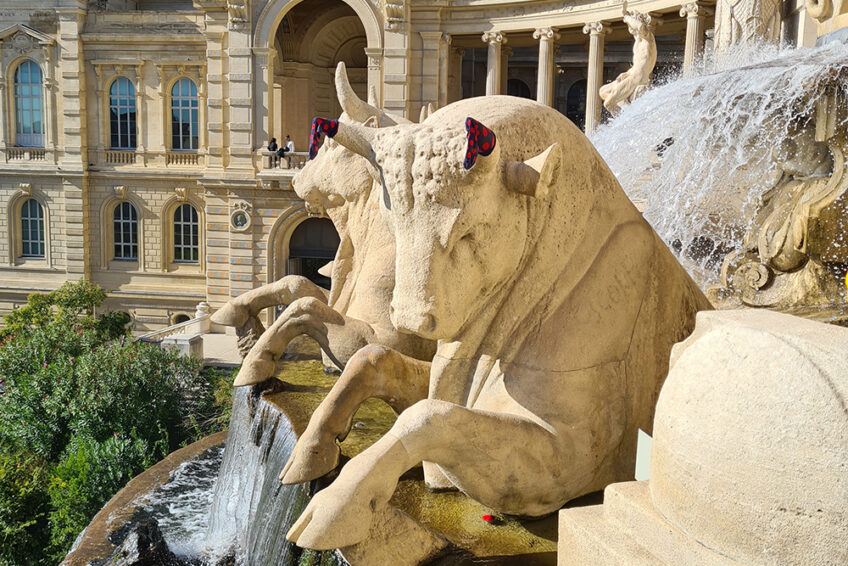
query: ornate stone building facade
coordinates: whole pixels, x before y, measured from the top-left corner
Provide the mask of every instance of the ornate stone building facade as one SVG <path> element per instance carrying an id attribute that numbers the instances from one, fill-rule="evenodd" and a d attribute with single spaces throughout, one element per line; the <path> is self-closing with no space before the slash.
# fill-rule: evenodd
<path id="1" fill-rule="evenodd" d="M 344 60 L 355 91 L 391 112 L 414 118 L 427 103 L 443 105 L 468 96 L 503 93 L 536 98 L 591 129 L 603 118 L 596 88 L 629 67 L 632 38 L 622 22 L 621 1 L 578 2 L 471 0 L 86 0 L 6 0 L 0 12 L 0 314 L 24 303 L 29 292 L 52 290 L 68 279 L 89 278 L 109 290 L 111 306 L 131 313 L 139 330 L 166 326 L 192 314 L 201 300 L 217 308 L 230 298 L 291 272 L 309 273 L 332 252 L 333 236 L 325 221 L 311 219 L 289 183 L 304 155 L 279 159 L 265 152 L 269 139 L 291 136 L 297 150 L 305 150 L 313 115 L 338 116 L 332 75 L 337 63 Z M 647 0 L 627 4 L 657 21 L 658 61 L 654 76 L 697 64 L 715 19 L 709 3 Z M 798 44 L 812 45 L 817 33 L 802 4 L 784 5 L 783 37 Z"/>

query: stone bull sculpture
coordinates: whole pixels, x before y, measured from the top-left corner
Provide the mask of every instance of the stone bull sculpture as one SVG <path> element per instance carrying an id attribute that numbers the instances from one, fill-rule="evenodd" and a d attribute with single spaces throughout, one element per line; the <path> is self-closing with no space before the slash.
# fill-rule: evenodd
<path id="1" fill-rule="evenodd" d="M 667 371 L 670 347 L 691 333 L 696 311 L 711 308 L 705 297 L 627 198 L 615 178 L 583 134 L 564 117 L 549 107 L 508 97 L 488 97 L 475 103 L 499 111 L 502 125 L 492 130 L 472 119 L 454 121 L 450 105 L 422 124 L 373 129 L 327 120 L 325 130 L 335 141 L 368 159 L 380 193 L 381 208 L 395 239 L 395 283 L 390 316 L 396 328 L 440 343 L 429 373 L 429 396 L 402 412 L 390 432 L 345 465 L 337 479 L 314 497 L 286 536 L 300 546 L 323 549 L 350 546 L 368 537 L 373 513 L 389 501 L 401 474 L 423 461 L 432 462 L 445 480 L 479 502 L 503 513 L 537 516 L 553 512 L 570 499 L 632 477 L 638 428 L 650 430 L 656 398 Z M 501 153 L 507 139 L 514 146 L 545 145 L 547 150 L 520 162 Z M 400 362 L 391 368 L 397 382 L 419 371 Z M 514 116 L 521 127 L 510 128 L 508 116 Z"/>
<path id="2" fill-rule="evenodd" d="M 293 179 L 294 191 L 305 201 L 308 210 L 329 215 L 341 238 L 335 260 L 330 264 L 332 285 L 329 292 L 302 276 L 288 275 L 275 282 L 248 292 L 232 300 L 212 317 L 213 322 L 236 327 L 256 340 L 248 343 L 244 349 L 248 351 L 235 382 L 237 386 L 256 384 L 274 375 L 276 361 L 294 337 L 305 333 L 315 339 L 331 362 L 341 370 L 355 351 L 369 344 L 387 345 L 400 355 L 430 361 L 435 350 L 435 343 L 410 334 L 398 333 L 389 320 L 389 305 L 394 284 L 394 241 L 380 214 L 376 195 L 371 194 L 372 179 L 362 158 L 330 140 Z M 359 99 L 349 84 L 344 64 L 340 61 L 336 75 L 336 87 L 339 101 L 344 113 L 340 119 L 346 123 L 378 127 L 408 122 L 401 118 L 389 115 Z M 286 309 L 265 332 L 256 316 L 263 308 L 288 304 Z M 426 379 L 418 387 L 416 401 L 426 395 Z"/>

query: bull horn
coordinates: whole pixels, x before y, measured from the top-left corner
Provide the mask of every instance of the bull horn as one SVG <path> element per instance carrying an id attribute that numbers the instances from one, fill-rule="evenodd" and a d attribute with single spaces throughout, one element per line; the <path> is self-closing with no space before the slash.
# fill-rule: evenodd
<path id="1" fill-rule="evenodd" d="M 434 113 L 436 109 L 433 103 L 428 103 L 427 105 L 427 109 L 428 117 Z"/>
<path id="2" fill-rule="evenodd" d="M 376 108 L 379 103 L 378 103 L 376 87 L 373 84 L 369 89 L 368 104 Z"/>
<path id="3" fill-rule="evenodd" d="M 562 161 L 562 152 L 559 143 L 554 143 L 540 154 L 524 162 L 509 161 L 504 166 L 504 181 L 507 188 L 514 192 L 538 198 L 545 198 L 555 186 L 560 176 Z"/>
<path id="4" fill-rule="evenodd" d="M 420 109 L 419 116 L 419 123 L 423 123 L 429 115 L 427 106 L 422 105 Z"/>
<path id="5" fill-rule="evenodd" d="M 352 119 L 359 122 L 365 122 L 369 117 L 373 116 L 379 119 L 382 113 L 376 108 L 361 100 L 355 92 L 349 82 L 344 62 L 339 61 L 335 76 L 335 82 L 338 100 L 343 111 Z"/>
<path id="6" fill-rule="evenodd" d="M 375 163 L 375 153 L 373 148 L 373 144 L 375 137 L 375 129 L 367 127 L 340 122 L 336 130 L 332 135 L 328 134 L 338 143 L 349 150 L 365 158 L 372 163 Z"/>

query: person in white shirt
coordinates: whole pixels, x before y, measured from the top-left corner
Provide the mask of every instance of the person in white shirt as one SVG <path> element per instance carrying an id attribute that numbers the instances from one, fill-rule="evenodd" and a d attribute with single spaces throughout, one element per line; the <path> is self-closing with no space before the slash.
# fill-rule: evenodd
<path id="1" fill-rule="evenodd" d="M 293 142 L 288 134 L 287 136 L 286 134 L 286 140 L 285 145 L 287 152 L 287 153 L 291 153 L 295 151 L 295 148 Z"/>

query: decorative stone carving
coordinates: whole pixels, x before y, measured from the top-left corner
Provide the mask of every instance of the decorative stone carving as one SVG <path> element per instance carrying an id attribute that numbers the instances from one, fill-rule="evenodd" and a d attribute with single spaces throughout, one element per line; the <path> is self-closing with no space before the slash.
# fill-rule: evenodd
<path id="1" fill-rule="evenodd" d="M 128 189 L 126 185 L 120 185 L 113 188 L 115 196 L 121 200 L 125 200 L 127 195 Z"/>
<path id="2" fill-rule="evenodd" d="M 246 0 L 227 0 L 227 7 L 229 18 L 228 28 L 231 30 L 241 30 L 245 28 L 248 18 Z"/>
<path id="3" fill-rule="evenodd" d="M 181 202 L 186 202 L 188 197 L 188 189 L 183 187 L 178 187 L 174 189 L 177 200 Z"/>
<path id="4" fill-rule="evenodd" d="M 508 42 L 506 37 L 499 31 L 487 31 L 482 34 L 481 38 L 484 43 L 491 44 L 493 43 L 498 44 L 505 44 Z"/>
<path id="5" fill-rule="evenodd" d="M 384 0 L 383 5 L 384 18 L 385 22 L 384 26 L 387 31 L 396 31 L 400 28 L 400 24 L 405 20 L 405 6 L 403 0 Z"/>
<path id="6" fill-rule="evenodd" d="M 27 196 L 31 196 L 32 194 L 32 190 L 33 188 L 31 183 L 19 183 L 19 189 L 23 195 Z"/>
<path id="7" fill-rule="evenodd" d="M 231 206 L 230 219 L 230 226 L 232 230 L 240 232 L 246 231 L 251 225 L 252 221 L 251 217 L 252 205 L 246 201 L 240 200 L 232 202 Z"/>
<path id="8" fill-rule="evenodd" d="M 731 46 L 739 44 L 749 44 L 762 41 L 775 42 L 779 41 L 781 24 L 781 3 L 777 0 L 718 0 L 716 7 L 715 32 L 714 45 L 717 52 L 723 51 Z"/>
<path id="9" fill-rule="evenodd" d="M 605 489 L 604 505 L 565 510 L 560 513 L 559 566 L 609 566 L 645 564 L 696 564 L 702 566 L 848 564 L 848 484 L 844 481 L 848 462 L 848 414 L 844 406 L 848 390 L 848 329 L 765 310 L 699 312 L 694 334 L 673 348 L 669 374 L 660 394 L 656 412 L 649 481 L 614 484 Z"/>
<path id="10" fill-rule="evenodd" d="M 604 106 L 611 114 L 616 115 L 624 105 L 638 97 L 650 84 L 651 77 L 657 58 L 657 49 L 653 31 L 658 21 L 647 14 L 643 14 L 634 10 L 627 10 L 627 6 L 624 2 L 622 13 L 629 32 L 634 37 L 633 54 L 633 65 L 629 70 L 619 75 L 615 80 L 599 89 L 599 95 L 604 102 Z"/>
<path id="11" fill-rule="evenodd" d="M 666 374 L 670 347 L 693 330 L 695 311 L 711 307 L 701 292 L 632 204 L 585 136 L 561 113 L 535 102 L 509 96 L 459 101 L 434 113 L 425 123 L 374 129 L 338 122 L 333 140 L 368 159 L 396 247 L 391 319 L 396 328 L 440 343 L 429 374 L 429 397 L 402 412 L 388 434 L 346 464 L 333 484 L 316 494 L 286 537 L 301 546 L 319 549 L 346 547 L 368 537 L 373 510 L 388 502 L 402 473 L 424 460 L 425 472 L 499 512 L 535 516 L 553 512 L 569 499 L 632 476 L 637 428 L 650 427 L 657 392 Z M 421 367 L 396 357 L 391 368 L 394 380 L 416 379 Z M 367 371 L 367 363 L 356 368 L 353 358 L 339 381 L 353 379 L 352 371 Z M 484 125 L 466 116 L 491 111 L 493 120 Z M 510 156 L 539 154 L 525 161 L 513 161 Z M 334 437 L 317 435 L 319 447 Z"/>
<path id="12" fill-rule="evenodd" d="M 772 153 L 772 158 L 777 164 L 779 178 L 771 189 L 764 194 L 757 213 L 744 238 L 744 249 L 727 256 L 722 269 L 722 281 L 726 289 L 736 294 L 743 303 L 755 306 L 771 306 L 784 307 L 832 303 L 841 300 L 841 285 L 825 268 L 819 259 L 810 253 L 811 242 L 810 229 L 812 224 L 826 208 L 848 192 L 848 181 L 843 143 L 832 137 L 827 143 L 816 142 L 814 131 L 808 127 L 782 142 Z"/>

